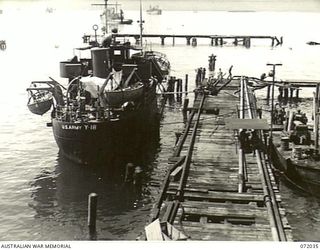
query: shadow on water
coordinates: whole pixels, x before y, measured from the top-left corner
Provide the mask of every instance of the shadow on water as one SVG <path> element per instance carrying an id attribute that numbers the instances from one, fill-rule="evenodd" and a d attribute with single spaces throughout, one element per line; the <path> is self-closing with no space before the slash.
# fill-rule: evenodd
<path id="1" fill-rule="evenodd" d="M 296 241 L 318 241 L 320 232 L 319 227 L 320 222 L 319 217 L 319 212 L 320 198 L 318 198 L 300 190 L 284 181 L 280 182 L 280 191 L 282 198 L 283 205 L 286 210 L 286 215 L 290 224 L 292 228 L 293 238 Z"/>
<path id="2" fill-rule="evenodd" d="M 104 164 L 113 164 L 110 166 L 104 165 L 84 166 L 78 165 L 68 160 L 59 153 L 57 159 L 57 164 L 52 171 L 43 171 L 36 176 L 31 184 L 33 201 L 28 205 L 36 211 L 34 218 L 41 223 L 41 228 L 45 227 L 50 231 L 50 235 L 43 236 L 43 232 L 38 232 L 40 240 L 82 240 L 89 239 L 88 234 L 87 221 L 88 195 L 91 193 L 98 193 L 97 224 L 97 240 L 126 240 L 135 239 L 142 230 L 146 222 L 146 218 L 149 214 L 149 208 L 151 205 L 151 197 L 146 187 L 159 151 L 159 129 L 155 133 L 142 139 L 140 146 L 135 148 L 131 158 L 114 157 L 111 162 Z M 126 164 L 131 161 L 135 166 L 139 165 L 139 181 L 133 180 L 125 183 Z"/>

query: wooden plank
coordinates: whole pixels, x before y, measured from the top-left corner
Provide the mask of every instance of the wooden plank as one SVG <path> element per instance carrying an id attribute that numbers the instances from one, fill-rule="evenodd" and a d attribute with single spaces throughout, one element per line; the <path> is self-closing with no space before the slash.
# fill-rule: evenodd
<path id="1" fill-rule="evenodd" d="M 188 182 L 186 186 L 185 191 L 195 190 L 196 191 L 200 191 L 200 190 L 208 192 L 209 190 L 216 191 L 236 192 L 237 190 L 237 186 L 235 185 L 226 185 L 226 184 L 222 186 L 219 184 L 212 184 L 204 183 Z M 178 188 L 178 184 L 176 183 L 170 183 L 169 186 L 169 190 L 175 190 Z"/>
<path id="2" fill-rule="evenodd" d="M 257 208 L 248 210 L 243 207 L 218 207 L 220 206 L 209 207 L 203 208 L 205 207 L 184 206 L 186 205 L 182 204 L 184 211 L 185 219 L 187 215 L 191 215 L 204 216 L 211 217 L 232 218 L 244 218 L 248 219 L 255 220 L 255 218 L 259 218 L 264 219 L 268 222 L 268 217 L 266 209 L 258 209 L 258 206 Z M 232 203 L 232 205 L 240 205 L 238 204 Z M 222 204 L 226 204 L 224 203 L 219 203 Z M 246 205 L 248 204 L 243 204 Z"/>
<path id="3" fill-rule="evenodd" d="M 225 230 L 226 231 L 230 230 L 237 231 L 242 231 L 244 230 L 248 232 L 254 234 L 256 230 L 257 231 L 270 233 L 270 227 L 267 225 L 260 224 L 244 225 L 238 224 L 236 225 L 228 223 L 210 223 L 202 224 L 197 222 L 187 221 L 183 221 L 183 226 L 198 228 L 209 229 Z"/>
<path id="4" fill-rule="evenodd" d="M 186 226 L 182 227 L 192 240 L 208 240 L 231 241 L 263 241 L 272 240 L 272 236 L 270 232 L 267 231 L 263 232 L 256 231 L 252 230 L 241 230 L 243 231 L 229 229 L 231 230 L 224 230 L 212 228 L 208 229 L 204 227 L 197 228 L 193 227 Z M 205 224 L 208 225 L 210 224 Z"/>
<path id="5" fill-rule="evenodd" d="M 163 241 L 162 231 L 161 230 L 160 220 L 158 219 L 157 219 L 145 227 L 145 231 L 147 240 L 152 241 Z"/>
<path id="6" fill-rule="evenodd" d="M 176 168 L 170 175 L 170 181 L 177 181 L 180 175 L 181 175 L 182 167 L 183 166 L 180 166 Z"/>
<path id="7" fill-rule="evenodd" d="M 182 203 L 182 204 L 184 208 L 188 207 L 193 208 L 205 208 L 209 210 L 212 208 L 216 209 L 217 208 L 233 209 L 238 210 L 236 209 L 243 210 L 247 210 L 249 214 L 250 212 L 251 211 L 265 211 L 267 210 L 263 207 L 264 208 L 257 207 L 253 205 L 247 204 L 243 204 L 223 203 L 213 202 L 193 201 L 186 201 Z"/>
<path id="8" fill-rule="evenodd" d="M 200 200 L 217 201 L 224 201 L 245 202 L 258 202 L 263 203 L 264 201 L 264 196 L 260 194 L 239 193 L 231 192 L 222 192 L 208 191 L 207 193 L 193 192 L 187 191 L 189 192 L 184 192 L 184 197 L 188 199 Z M 167 193 L 173 194 L 175 193 L 171 191 Z"/>

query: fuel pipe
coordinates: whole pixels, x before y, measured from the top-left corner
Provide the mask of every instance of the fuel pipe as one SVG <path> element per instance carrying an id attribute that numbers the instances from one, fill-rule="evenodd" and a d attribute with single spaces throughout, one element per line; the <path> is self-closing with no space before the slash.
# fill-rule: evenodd
<path id="1" fill-rule="evenodd" d="M 195 141 L 197 131 L 204 103 L 206 97 L 206 93 L 202 91 L 202 96 L 197 112 L 197 116 L 192 131 L 190 144 L 188 148 L 187 155 L 182 166 L 182 172 L 178 188 L 175 195 L 175 199 L 173 203 L 171 212 L 169 217 L 168 222 L 172 224 L 174 221 L 177 212 L 179 207 L 179 202 L 183 200 L 183 191 L 187 178 L 190 167 Z"/>
<path id="2" fill-rule="evenodd" d="M 279 241 L 287 241 L 279 211 L 279 208 L 277 204 L 276 198 L 270 178 L 266 164 L 263 164 L 263 160 L 261 155 L 265 154 L 258 149 L 253 149 L 255 150 L 255 154 L 257 158 L 257 162 L 259 169 L 259 171 L 262 175 L 262 179 L 261 177 L 263 190 L 265 197 L 265 204 L 267 208 L 270 219 L 271 229 L 274 240 Z M 246 82 L 244 82 L 245 90 L 246 101 L 248 106 L 248 114 L 250 119 L 256 118 L 256 111 L 253 115 L 253 107 L 251 106 L 255 102 L 251 102 L 254 95 L 249 95 L 248 88 Z"/>
<path id="3" fill-rule="evenodd" d="M 178 211 L 180 202 L 183 198 L 183 190 L 190 166 L 195 139 L 201 113 L 206 95 L 203 91 L 203 95 L 197 111 L 197 115 L 196 120 L 193 126 L 193 130 L 191 135 L 191 139 L 187 154 L 187 156 L 181 157 L 179 161 L 168 171 L 165 182 L 158 200 L 155 207 L 153 209 L 153 215 L 150 221 L 154 221 L 159 216 L 160 208 L 169 184 L 170 173 L 178 166 L 182 165 L 182 173 L 180 178 L 180 182 L 173 203 L 171 203 L 167 209 L 167 217 L 165 220 L 172 224 Z M 196 110 L 193 110 L 189 117 L 189 119 L 184 132 L 182 136 L 179 141 L 178 145 L 174 153 L 173 157 L 179 157 L 183 145 L 188 135 Z"/>

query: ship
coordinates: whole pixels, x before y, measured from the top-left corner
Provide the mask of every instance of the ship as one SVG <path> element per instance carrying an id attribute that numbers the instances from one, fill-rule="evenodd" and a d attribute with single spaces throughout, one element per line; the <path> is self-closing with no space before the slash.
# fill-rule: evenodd
<path id="1" fill-rule="evenodd" d="M 100 16 L 101 20 L 104 25 L 102 28 L 106 33 L 108 29 L 108 26 L 112 25 L 112 26 L 116 27 L 117 24 L 125 24 L 129 25 L 133 23 L 133 20 L 131 19 L 125 19 L 124 17 L 124 13 L 122 9 L 119 9 L 120 4 L 117 3 L 117 2 L 114 4 L 110 4 L 106 3 L 109 1 L 105 0 L 104 3 L 105 4 L 93 4 L 91 5 L 100 6 L 104 6 L 104 10 L 102 14 Z"/>
<path id="2" fill-rule="evenodd" d="M 316 102 L 314 101 L 315 110 L 314 115 L 314 125 L 313 129 L 309 126 L 306 114 L 298 110 L 292 110 L 285 112 L 283 108 L 276 108 L 273 116 L 273 120 L 277 129 L 273 131 L 271 139 L 269 143 L 270 156 L 277 173 L 284 177 L 285 180 L 293 186 L 316 197 L 320 197 L 320 165 L 319 142 L 318 130 L 319 120 L 319 97 Z"/>
<path id="3" fill-rule="evenodd" d="M 162 10 L 158 7 L 160 6 L 150 6 L 148 10 L 146 10 L 147 14 L 154 15 L 160 15 L 162 14 Z"/>
<path id="4" fill-rule="evenodd" d="M 124 17 L 124 13 L 122 9 L 121 8 L 119 12 L 117 9 L 118 8 L 109 8 L 101 14 L 101 18 L 103 23 L 106 23 L 106 18 L 110 21 L 115 22 L 119 24 L 132 24 L 133 22 L 133 20 L 131 19 L 125 19 Z"/>
<path id="5" fill-rule="evenodd" d="M 144 51 L 133 46 L 128 42 L 117 41 L 110 35 L 100 43 L 95 42 L 93 46 L 78 48 L 82 52 L 89 49 L 91 56 L 87 58 L 81 58 L 77 56 L 65 61 L 60 62 L 60 77 L 68 79 L 68 85 L 66 89 L 55 80 L 39 82 L 48 86 L 41 86 L 34 81 L 27 91 L 32 92 L 51 92 L 54 99 L 52 103 L 51 120 L 47 125 L 52 127 L 55 140 L 63 156 L 76 163 L 83 165 L 91 165 L 96 163 L 111 162 L 114 157 L 129 158 L 148 138 L 148 134 L 159 129 L 159 120 L 158 100 L 156 90 L 159 84 L 164 82 L 170 70 L 170 63 L 164 55 L 151 51 Z M 34 94 L 29 97 L 34 100 Z M 33 109 L 33 114 L 38 112 Z M 38 110 L 42 114 L 44 110 Z"/>

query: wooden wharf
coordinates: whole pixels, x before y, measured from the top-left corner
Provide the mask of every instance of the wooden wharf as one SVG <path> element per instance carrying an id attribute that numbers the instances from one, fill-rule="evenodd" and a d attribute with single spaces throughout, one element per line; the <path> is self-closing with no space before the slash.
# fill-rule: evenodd
<path id="1" fill-rule="evenodd" d="M 197 39 L 202 38 L 209 39 L 211 46 L 223 46 L 226 40 L 230 41 L 231 39 L 233 45 L 237 46 L 241 44 L 247 47 L 251 47 L 251 40 L 271 40 L 271 46 L 277 46 L 283 44 L 283 38 L 275 36 L 241 35 L 203 35 L 197 34 L 193 35 L 187 34 L 142 34 L 142 38 L 160 38 L 161 45 L 165 45 L 165 38 L 171 38 L 174 46 L 176 38 L 182 38 L 186 39 L 186 45 L 190 45 L 197 46 Z M 136 44 L 140 44 L 140 34 L 120 34 L 116 33 L 111 35 L 115 38 L 119 37 L 126 38 L 135 38 Z"/>
<path id="2" fill-rule="evenodd" d="M 152 210 L 150 223 L 146 228 L 146 240 L 165 240 L 172 230 L 163 230 L 164 223 L 171 225 L 180 232 L 174 239 L 228 241 L 293 241 L 290 226 L 285 215 L 285 211 L 281 206 L 281 198 L 263 142 L 265 137 L 269 127 L 264 126 L 261 120 L 257 119 L 256 102 L 254 95 L 247 85 L 246 78 L 229 80 L 229 84 L 221 84 L 225 86 L 215 95 L 210 95 L 202 85 L 196 93 L 192 108 L 189 108 L 188 120 L 175 147 L 173 155 L 168 161 L 168 170 L 164 179 L 160 194 Z M 245 128 L 255 128 L 259 141 L 250 151 L 242 145 L 239 140 L 241 131 Z M 238 122 L 243 125 L 234 126 Z M 159 232 L 160 224 L 162 228 Z"/>

